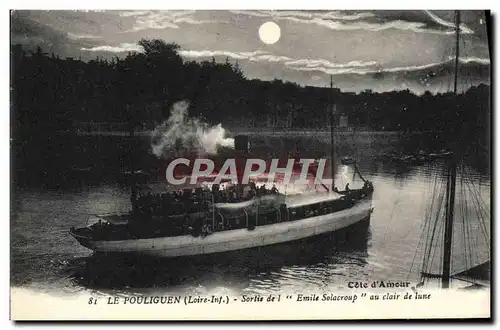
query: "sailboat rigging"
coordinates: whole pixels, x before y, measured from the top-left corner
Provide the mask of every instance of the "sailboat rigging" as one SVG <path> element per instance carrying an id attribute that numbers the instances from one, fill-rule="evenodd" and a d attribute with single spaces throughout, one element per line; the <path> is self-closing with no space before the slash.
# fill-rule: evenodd
<path id="1" fill-rule="evenodd" d="M 442 288 L 449 288 L 451 261 L 451 245 L 452 241 L 455 199 L 456 182 L 457 162 L 456 158 L 457 156 L 456 143 L 453 147 L 454 152 L 451 158 L 446 193 L 447 193 L 445 234 L 444 239 L 444 248 L 443 267 Z M 456 25 L 455 26 L 456 33 L 455 56 L 454 81 L 454 95 L 457 95 L 458 70 L 459 58 L 460 23 L 460 11 L 457 10 L 455 16 Z"/>
<path id="2" fill-rule="evenodd" d="M 430 264 L 434 256 L 431 252 L 432 241 L 437 238 L 439 230 L 438 221 L 433 224 L 428 226 L 428 233 L 430 237 L 425 251 L 421 275 L 423 279 L 436 278 L 441 278 L 441 287 L 445 289 L 449 288 L 452 279 L 457 279 L 477 285 L 479 281 L 483 287 L 485 284 L 484 278 L 478 281 L 477 278 L 489 272 L 489 261 L 453 275 L 451 271 L 453 244 L 454 239 L 453 232 L 456 222 L 456 218 L 457 212 L 462 212 L 463 221 L 462 225 L 463 229 L 463 244 L 471 243 L 470 234 L 470 225 L 466 222 L 464 217 L 468 215 L 466 205 L 461 205 L 456 203 L 457 188 L 457 170 L 460 165 L 461 171 L 460 185 L 466 185 L 473 197 L 473 201 L 479 204 L 476 214 L 479 222 L 479 226 L 486 240 L 490 240 L 486 231 L 486 227 L 481 216 L 488 213 L 480 203 L 480 197 L 476 190 L 472 188 L 466 173 L 464 173 L 466 167 L 462 162 L 462 157 L 465 153 L 458 148 L 462 141 L 459 138 L 461 131 L 457 128 L 461 121 L 459 117 L 461 109 L 457 108 L 459 103 L 455 102 L 454 120 L 450 124 L 449 136 L 453 137 L 453 141 L 451 141 L 452 156 L 448 159 L 445 176 L 446 182 L 445 195 L 438 194 L 437 198 L 438 202 L 434 205 L 434 200 L 431 206 L 431 210 L 435 207 L 438 211 L 438 218 L 441 213 L 440 206 L 444 201 L 444 227 L 442 251 L 442 273 L 438 274 L 430 272 Z M 460 28 L 461 18 L 460 11 L 455 11 L 454 83 L 453 88 L 453 93 L 456 102 L 458 98 L 458 82 L 460 55 Z M 472 257 L 472 251 L 464 245 L 466 262 L 466 268 Z M 466 192 L 463 188 L 460 192 L 463 198 Z M 469 277 L 475 277 L 476 280 L 470 280 Z M 469 260 L 467 260 L 467 254 L 469 254 Z M 465 199 L 462 204 L 466 203 Z"/>

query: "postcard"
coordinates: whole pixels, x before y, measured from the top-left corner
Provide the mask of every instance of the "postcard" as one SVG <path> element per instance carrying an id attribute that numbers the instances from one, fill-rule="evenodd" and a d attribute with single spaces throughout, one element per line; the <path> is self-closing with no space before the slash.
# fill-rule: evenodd
<path id="1" fill-rule="evenodd" d="M 491 318 L 491 12 L 484 10 L 413 10 L 12 10 L 10 15 L 11 79 L 11 158 L 10 277 L 11 320 L 334 320 Z"/>

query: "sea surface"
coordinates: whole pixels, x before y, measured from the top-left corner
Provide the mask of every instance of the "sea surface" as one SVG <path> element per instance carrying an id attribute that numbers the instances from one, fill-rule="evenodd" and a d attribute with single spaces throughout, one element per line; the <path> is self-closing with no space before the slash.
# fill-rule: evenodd
<path id="1" fill-rule="evenodd" d="M 348 282 L 381 280 L 417 282 L 421 268 L 429 222 L 433 216 L 431 210 L 443 210 L 435 203 L 444 185 L 445 174 L 442 160 L 416 165 L 395 164 L 376 156 L 380 149 L 376 153 L 362 152 L 352 153 L 358 160 L 361 174 L 374 184 L 373 205 L 374 209 L 366 235 L 353 244 L 342 246 L 323 245 L 319 248 L 298 252 L 291 246 L 279 249 L 272 255 L 252 255 L 252 262 L 244 262 L 237 256 L 223 256 L 207 262 L 127 259 L 118 261 L 94 257 L 91 251 L 79 245 L 68 233 L 69 228 L 85 225 L 91 215 L 127 212 L 130 208 L 130 185 L 114 180 L 87 180 L 85 174 L 75 173 L 74 182 L 54 188 L 13 185 L 11 220 L 11 286 L 47 291 L 115 293 L 123 295 L 138 294 L 262 294 L 283 291 L 306 292 L 322 292 L 347 287 Z M 488 259 L 489 233 L 483 233 L 475 207 L 479 195 L 484 203 L 484 209 L 490 211 L 490 175 L 468 166 L 467 175 L 459 176 L 457 192 L 456 216 L 452 270 L 458 272 Z M 338 164 L 335 178 L 336 185 L 342 188 L 349 182 L 351 190 L 363 185 L 353 166 Z M 439 251 L 431 256 L 433 263 L 439 265 Z M 442 236 L 442 225 L 437 225 L 436 237 Z M 485 221 L 486 229 L 490 229 L 489 217 Z M 437 239 L 434 247 L 440 247 L 442 242 Z"/>

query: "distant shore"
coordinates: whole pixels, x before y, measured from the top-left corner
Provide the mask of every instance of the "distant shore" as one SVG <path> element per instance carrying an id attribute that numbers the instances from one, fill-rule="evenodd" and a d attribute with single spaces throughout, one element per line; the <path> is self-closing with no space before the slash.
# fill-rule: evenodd
<path id="1" fill-rule="evenodd" d="M 283 129 L 274 129 L 276 130 L 266 128 L 262 129 L 249 129 L 241 128 L 243 129 L 238 129 L 230 130 L 236 135 L 240 134 L 245 135 L 259 135 L 278 136 L 276 137 L 283 136 L 291 137 L 298 136 L 311 137 L 315 135 L 318 136 L 330 136 L 330 130 L 325 128 L 317 129 L 313 129 L 309 128 L 305 129 L 289 129 L 291 130 Z M 382 136 L 400 136 L 405 133 L 401 131 L 381 131 L 361 130 L 357 130 L 335 129 L 334 132 L 335 135 L 345 136 L 360 135 L 371 136 L 375 135 Z"/>
<path id="2" fill-rule="evenodd" d="M 281 137 L 298 137 L 302 136 L 306 137 L 319 136 L 329 136 L 331 132 L 327 129 L 294 129 L 286 130 L 284 129 L 276 130 L 265 128 L 261 129 L 255 128 L 248 129 L 243 128 L 239 129 L 235 129 L 227 130 L 229 136 L 242 135 L 261 135 Z M 76 135 L 87 136 L 89 135 L 94 136 L 152 136 L 152 130 L 143 130 L 130 132 L 124 131 L 87 130 L 75 130 Z M 401 136 L 405 134 L 416 134 L 429 133 L 427 132 L 417 132 L 407 133 L 400 131 L 379 131 L 357 130 L 345 130 L 336 130 L 334 135 L 347 136 L 357 135 L 364 136 Z M 70 132 L 60 132 L 68 134 Z"/>

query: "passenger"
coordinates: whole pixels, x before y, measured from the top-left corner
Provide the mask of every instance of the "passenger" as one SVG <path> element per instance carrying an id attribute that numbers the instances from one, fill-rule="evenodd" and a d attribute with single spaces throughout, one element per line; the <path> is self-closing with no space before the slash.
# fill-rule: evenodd
<path id="1" fill-rule="evenodd" d="M 244 199 L 248 199 L 251 198 L 252 190 L 251 186 L 249 185 L 248 185 L 243 188 L 243 197 Z"/>
<path id="2" fill-rule="evenodd" d="M 260 196 L 262 196 L 266 195 L 266 191 L 267 192 L 264 183 L 259 189 Z"/>
<path id="3" fill-rule="evenodd" d="M 274 184 L 273 185 L 273 186 L 271 190 L 271 193 L 275 194 L 279 194 L 277 193 L 279 192 Z"/>

